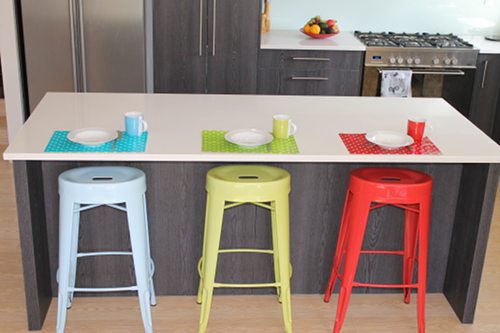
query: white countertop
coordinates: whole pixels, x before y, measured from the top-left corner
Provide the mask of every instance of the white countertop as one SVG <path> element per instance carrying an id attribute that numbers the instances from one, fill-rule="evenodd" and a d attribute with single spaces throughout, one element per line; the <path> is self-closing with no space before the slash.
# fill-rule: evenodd
<path id="1" fill-rule="evenodd" d="M 286 30 L 272 30 L 261 35 L 261 49 L 300 50 L 319 50 L 342 51 L 365 51 L 365 47 L 351 32 L 341 31 L 336 35 L 329 38 L 322 39 L 312 38 L 298 31 Z"/>
<path id="2" fill-rule="evenodd" d="M 330 38 L 322 39 L 311 38 L 305 35 L 298 30 L 272 30 L 261 35 L 261 49 L 292 50 L 319 50 L 342 51 L 366 51 L 366 46 L 357 39 L 352 32 L 346 31 L 341 31 L 336 35 Z M 474 45 L 474 48 L 479 49 L 479 53 L 490 54 L 495 54 L 500 53 L 500 42 L 486 40 L 483 35 L 458 35 L 463 39 Z"/>
<path id="3" fill-rule="evenodd" d="M 176 161 L 297 162 L 349 162 L 468 163 L 500 163 L 500 147 L 441 98 L 409 98 L 298 96 L 160 94 L 73 93 L 48 93 L 41 102 L 4 153 L 5 160 L 85 160 L 108 161 Z M 149 132 L 146 151 L 139 153 L 45 153 L 44 150 L 55 130 L 71 130 L 87 127 L 101 127 L 124 130 L 124 113 L 134 110 L 144 112 Z M 290 114 L 298 128 L 295 138 L 301 154 L 225 153 L 201 152 L 202 130 L 229 130 L 251 128 L 272 132 L 272 116 L 279 113 Z M 408 116 L 425 117 L 434 128 L 429 137 L 444 155 L 350 155 L 339 137 L 339 133 L 364 133 L 376 130 L 388 130 L 405 132 Z"/>
<path id="4" fill-rule="evenodd" d="M 500 42 L 494 41 L 490 41 L 485 39 L 485 36 L 481 35 L 459 35 L 461 36 L 458 36 L 462 38 L 475 46 L 473 47 L 479 49 L 479 53 L 486 54 L 499 54 L 500 52 Z"/>

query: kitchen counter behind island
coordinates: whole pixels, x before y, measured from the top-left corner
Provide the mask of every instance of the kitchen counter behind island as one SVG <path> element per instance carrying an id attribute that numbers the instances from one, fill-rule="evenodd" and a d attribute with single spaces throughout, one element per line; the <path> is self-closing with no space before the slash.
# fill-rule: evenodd
<path id="1" fill-rule="evenodd" d="M 48 93 L 3 155 L 14 162 L 16 188 L 28 315 L 30 329 L 40 329 L 51 299 L 57 296 L 58 214 L 57 178 L 61 172 L 72 168 L 91 165 L 126 165 L 139 168 L 147 174 L 147 194 L 152 256 L 156 264 L 155 283 L 158 295 L 195 295 L 198 287 L 197 262 L 201 254 L 205 208 L 205 175 L 212 167 L 233 163 L 256 163 L 277 166 L 290 172 L 292 179 L 290 204 L 291 259 L 294 271 L 291 282 L 293 293 L 324 293 L 327 284 L 337 238 L 349 174 L 353 169 L 365 166 L 405 167 L 426 172 L 434 178 L 427 292 L 444 293 L 462 322 L 470 324 L 473 320 L 499 172 L 500 147 L 442 99 L 391 99 L 352 97 L 203 95 L 90 94 Z M 54 131 L 96 126 L 124 130 L 123 115 L 129 111 L 142 111 L 149 125 L 146 151 L 142 153 L 48 153 L 44 150 Z M 273 114 L 288 113 L 298 128 L 295 138 L 300 154 L 241 153 L 210 153 L 201 151 L 201 131 L 253 128 L 271 131 Z M 375 130 L 405 131 L 408 116 L 426 117 L 433 128 L 430 138 L 443 155 L 350 155 L 340 138 L 339 133 L 364 133 Z M 246 206 L 226 211 L 222 247 L 270 247 L 269 216 L 261 208 Z M 111 223 L 123 219 L 120 213 L 99 209 L 82 216 L 81 245 L 84 251 L 128 247 L 125 225 Z M 231 254 L 221 258 L 217 279 L 224 282 L 272 281 L 272 261 L 256 254 Z M 403 212 L 387 207 L 370 216 L 366 248 L 400 248 Z M 133 280 L 128 259 L 119 258 L 107 262 L 109 268 L 99 268 L 103 262 L 86 261 L 81 264 L 77 280 L 81 286 L 127 284 Z M 357 279 L 373 283 L 393 283 L 399 281 L 402 262 L 389 256 L 378 261 L 368 256 L 361 261 Z M 274 290 L 225 289 L 217 293 L 273 293 Z M 384 290 L 358 289 L 357 292 L 395 292 Z"/>

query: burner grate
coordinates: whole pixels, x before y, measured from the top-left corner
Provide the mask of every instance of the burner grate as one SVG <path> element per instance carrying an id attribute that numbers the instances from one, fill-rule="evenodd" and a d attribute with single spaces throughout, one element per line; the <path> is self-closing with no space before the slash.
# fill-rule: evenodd
<path id="1" fill-rule="evenodd" d="M 451 34 L 444 34 L 415 33 L 411 34 L 403 33 L 386 32 L 378 33 L 366 32 L 366 33 L 355 31 L 355 35 L 367 46 L 379 46 L 402 47 L 409 47 L 413 48 L 417 47 L 432 48 L 444 48 L 449 49 L 453 48 L 466 49 L 472 49 L 473 45 L 467 42 L 455 35 Z"/>

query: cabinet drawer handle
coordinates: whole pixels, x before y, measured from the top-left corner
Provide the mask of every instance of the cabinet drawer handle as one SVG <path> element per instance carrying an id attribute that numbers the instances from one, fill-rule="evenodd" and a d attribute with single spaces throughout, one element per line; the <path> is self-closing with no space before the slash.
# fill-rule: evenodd
<path id="1" fill-rule="evenodd" d="M 327 77 L 291 77 L 292 80 L 317 80 L 326 81 L 330 79 Z"/>
<path id="2" fill-rule="evenodd" d="M 482 81 L 481 88 L 484 88 L 485 86 L 486 72 L 487 74 L 488 61 L 485 61 L 485 65 L 484 67 Z"/>
<path id="3" fill-rule="evenodd" d="M 292 57 L 292 60 L 297 61 L 330 61 L 330 58 L 324 58 L 306 57 Z"/>

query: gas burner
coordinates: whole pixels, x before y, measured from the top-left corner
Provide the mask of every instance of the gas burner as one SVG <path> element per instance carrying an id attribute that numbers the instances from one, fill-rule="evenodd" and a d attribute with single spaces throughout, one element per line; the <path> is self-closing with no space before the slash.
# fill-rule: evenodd
<path id="1" fill-rule="evenodd" d="M 419 42 L 415 41 L 407 41 L 403 42 L 400 42 L 400 45 L 404 47 L 419 47 L 422 45 Z"/>
<path id="2" fill-rule="evenodd" d="M 391 47 L 398 46 L 394 42 L 389 40 L 383 39 L 377 38 L 379 37 L 375 37 L 373 38 L 369 38 L 365 39 L 365 44 L 369 46 L 383 46 L 383 47 L 387 46 Z"/>

